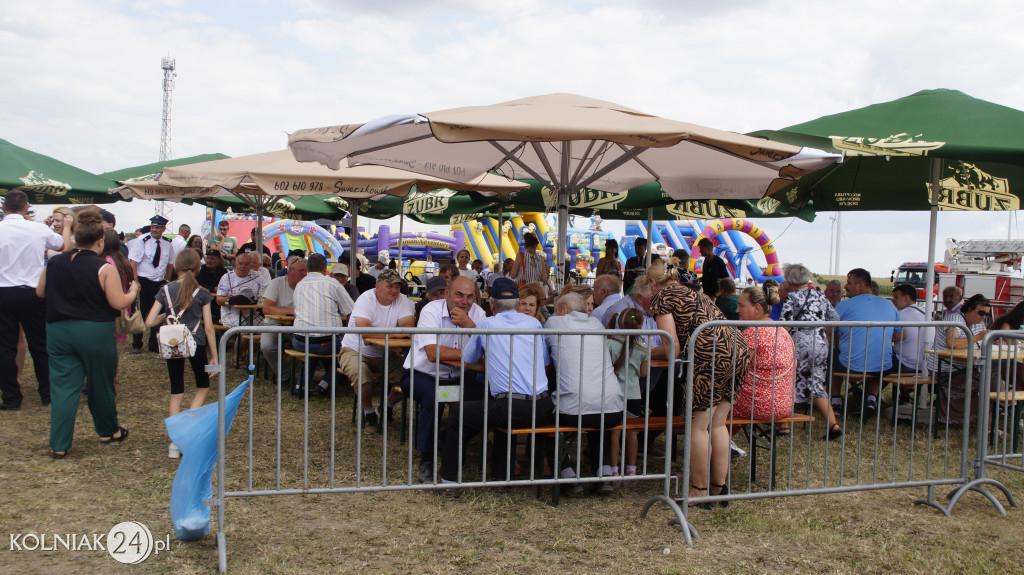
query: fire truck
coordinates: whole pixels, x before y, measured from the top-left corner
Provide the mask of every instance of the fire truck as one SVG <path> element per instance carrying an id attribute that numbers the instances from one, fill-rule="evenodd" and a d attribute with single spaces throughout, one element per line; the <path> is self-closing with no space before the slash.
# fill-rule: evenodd
<path id="1" fill-rule="evenodd" d="M 933 296 L 937 309 L 941 308 L 941 291 L 947 287 L 955 285 L 961 289 L 966 297 L 979 293 L 991 300 L 994 316 L 1007 311 L 1024 299 L 1024 280 L 1021 276 L 1021 260 L 1024 255 L 1024 240 L 973 240 L 959 241 L 947 238 L 944 263 L 935 263 L 936 277 Z M 894 271 L 892 277 L 894 284 L 909 283 L 917 287 L 919 300 L 924 298 L 927 264 L 919 262 L 906 262 Z"/>

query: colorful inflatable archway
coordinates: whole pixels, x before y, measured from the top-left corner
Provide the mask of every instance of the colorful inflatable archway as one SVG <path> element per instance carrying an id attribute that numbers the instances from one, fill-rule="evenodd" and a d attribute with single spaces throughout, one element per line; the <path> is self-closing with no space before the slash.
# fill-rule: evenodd
<path id="1" fill-rule="evenodd" d="M 701 256 L 697 244 L 701 238 L 706 237 L 713 240 L 717 235 L 727 231 L 736 231 L 748 235 L 760 246 L 765 258 L 767 265 L 764 275 L 766 278 L 771 276 L 782 277 L 782 269 L 774 245 L 766 232 L 750 220 L 739 218 L 730 218 L 711 221 L 694 241 L 691 253 L 691 267 Z"/>
<path id="2" fill-rule="evenodd" d="M 342 246 L 332 234 L 322 227 L 314 223 L 294 220 L 281 220 L 265 225 L 263 229 L 264 242 L 283 234 L 302 235 L 310 237 L 320 243 L 331 256 L 331 260 L 336 261 L 343 253 Z"/>

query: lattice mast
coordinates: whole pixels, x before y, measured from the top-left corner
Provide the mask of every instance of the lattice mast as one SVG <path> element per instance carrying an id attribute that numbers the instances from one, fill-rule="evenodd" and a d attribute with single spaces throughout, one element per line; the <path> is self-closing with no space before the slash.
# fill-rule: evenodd
<path id="1" fill-rule="evenodd" d="M 163 101 L 162 118 L 161 139 L 159 155 L 159 161 L 163 162 L 169 159 L 171 154 L 171 110 L 172 94 L 174 86 L 175 72 L 175 60 L 165 56 L 161 62 L 161 67 L 164 73 L 163 82 Z M 171 220 L 172 210 L 171 205 L 161 200 L 158 204 L 158 213 Z"/>

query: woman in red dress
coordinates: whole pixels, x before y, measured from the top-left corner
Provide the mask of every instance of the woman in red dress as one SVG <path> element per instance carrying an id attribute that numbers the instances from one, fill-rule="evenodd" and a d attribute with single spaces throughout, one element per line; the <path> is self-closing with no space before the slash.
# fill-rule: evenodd
<path id="1" fill-rule="evenodd" d="M 750 326 L 743 331 L 744 338 L 752 352 L 753 366 L 734 396 L 733 413 L 734 418 L 750 418 L 775 421 L 789 418 L 793 409 L 795 374 L 795 360 L 794 345 L 787 329 L 778 327 Z M 742 321 L 769 321 L 772 304 L 761 287 L 751 287 L 743 290 L 740 296 L 737 310 Z M 777 426 L 777 433 L 785 435 L 790 431 L 787 423 Z M 777 302 L 778 298 L 773 290 L 772 295 Z"/>

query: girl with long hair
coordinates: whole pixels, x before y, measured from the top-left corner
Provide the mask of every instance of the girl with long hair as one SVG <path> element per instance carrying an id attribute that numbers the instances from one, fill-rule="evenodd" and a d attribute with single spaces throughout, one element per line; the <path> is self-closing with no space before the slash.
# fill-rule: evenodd
<path id="1" fill-rule="evenodd" d="M 129 287 L 134 278 L 134 275 L 129 261 L 123 254 L 121 250 L 121 242 L 118 233 L 112 228 L 106 228 L 104 231 L 104 243 L 103 250 L 100 255 L 107 263 L 113 266 L 119 276 L 123 293 L 128 293 Z M 128 335 L 115 332 L 115 343 L 125 343 Z"/>
<path id="2" fill-rule="evenodd" d="M 625 394 L 627 414 L 631 417 L 642 417 L 645 411 L 640 388 L 640 377 L 647 374 L 645 362 L 648 355 L 648 348 L 639 337 L 617 336 L 608 336 L 607 346 L 613 359 L 612 367 Z M 627 308 L 609 321 L 608 329 L 621 329 L 636 330 L 643 328 L 644 318 L 642 312 L 634 308 Z M 638 431 L 630 431 L 626 433 L 624 475 L 629 476 L 636 475 L 638 446 Z M 618 475 L 621 446 L 621 431 L 611 431 L 611 451 L 610 464 L 612 468 L 612 475 Z"/>
<path id="3" fill-rule="evenodd" d="M 196 345 L 196 352 L 189 360 L 196 382 L 196 393 L 190 405 L 191 410 L 203 405 L 209 393 L 209 376 L 205 370 L 207 354 L 207 342 L 211 342 L 209 365 L 216 365 L 218 361 L 213 325 L 211 314 L 211 303 L 214 298 L 208 291 L 201 287 L 196 279 L 200 266 L 198 253 L 190 248 L 177 253 L 174 266 L 178 276 L 177 280 L 167 285 L 157 293 L 154 304 L 146 321 L 147 327 L 154 327 L 164 322 L 168 314 L 160 312 L 166 307 L 177 316 L 178 323 L 183 324 L 193 335 Z M 185 358 L 166 359 L 171 391 L 168 414 L 172 416 L 180 412 L 184 394 L 184 370 Z M 181 452 L 175 444 L 171 442 L 168 453 L 169 458 L 180 458 Z M 199 322 L 203 323 L 204 330 L 197 329 Z"/>

